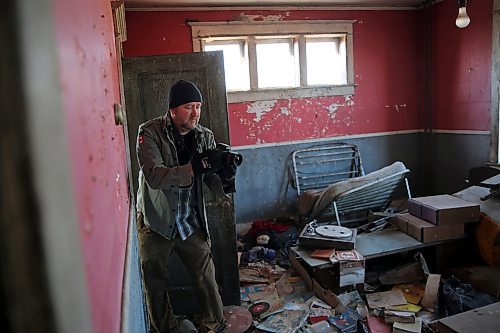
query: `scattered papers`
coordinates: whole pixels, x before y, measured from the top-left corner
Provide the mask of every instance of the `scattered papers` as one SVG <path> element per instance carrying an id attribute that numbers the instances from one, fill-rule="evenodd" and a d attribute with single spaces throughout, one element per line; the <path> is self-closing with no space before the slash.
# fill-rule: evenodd
<path id="1" fill-rule="evenodd" d="M 421 303 L 422 306 L 433 310 L 435 307 L 437 303 L 438 292 L 440 281 L 441 276 L 438 274 L 429 274 L 428 276 L 424 294 Z"/>
<path id="2" fill-rule="evenodd" d="M 415 314 L 411 312 L 401 311 L 389 310 L 385 310 L 384 313 L 384 317 L 385 323 L 403 322 L 404 323 L 414 323 L 415 321 Z"/>
<path id="3" fill-rule="evenodd" d="M 269 296 L 273 293 L 275 289 L 274 285 L 262 284 L 258 284 L 256 285 L 248 286 L 244 287 L 240 287 L 240 292 L 241 300 L 243 301 L 254 302 Z"/>
<path id="4" fill-rule="evenodd" d="M 420 311 L 422 308 L 422 307 L 415 304 L 407 303 L 409 304 L 398 305 L 392 306 L 388 308 L 389 310 L 404 311 L 416 313 Z"/>
<path id="5" fill-rule="evenodd" d="M 276 333 L 294 333 L 298 331 L 301 327 L 305 325 L 308 315 L 307 311 L 303 310 L 285 310 L 281 312 L 270 316 L 264 321 L 255 325 L 256 328 L 269 332 Z"/>
<path id="6" fill-rule="evenodd" d="M 357 332 L 357 321 L 358 317 L 356 313 L 352 310 L 348 309 L 350 310 L 346 311 L 339 315 L 331 317 L 330 321 L 340 332 L 345 333 Z"/>
<path id="7" fill-rule="evenodd" d="M 359 304 L 364 305 L 365 305 L 365 303 L 361 297 L 358 291 L 353 291 L 351 292 L 346 292 L 338 295 L 338 297 L 342 304 L 350 308 L 355 309 Z"/>
<path id="8" fill-rule="evenodd" d="M 239 272 L 240 282 L 253 283 L 266 283 L 270 282 L 269 277 L 270 274 L 269 271 L 263 268 L 259 267 L 240 267 Z"/>
<path id="9" fill-rule="evenodd" d="M 352 285 L 360 284 L 364 283 L 365 277 L 365 272 L 364 261 L 349 261 L 347 262 L 340 262 L 339 275 L 339 287 L 342 287 Z"/>
<path id="10" fill-rule="evenodd" d="M 279 295 L 282 296 L 289 294 L 293 292 L 293 287 L 289 280 L 288 281 L 289 273 L 285 273 L 276 281 L 275 286 L 276 284 L 276 289 Z"/>
<path id="11" fill-rule="evenodd" d="M 332 307 L 321 300 L 315 296 L 313 296 L 305 303 L 309 306 L 308 307 L 310 314 L 310 318 L 314 318 L 318 319 L 326 317 L 327 321 L 329 317 L 335 315 L 335 311 Z M 312 323 L 313 319 L 311 319 Z M 322 320 L 326 320 L 324 319 L 320 319 Z M 321 321 L 317 320 L 315 321 Z"/>
<path id="12" fill-rule="evenodd" d="M 371 333 L 391 333 L 392 331 L 392 326 L 388 324 L 385 323 L 383 319 L 375 316 L 369 315 L 367 318 L 367 324 L 369 329 Z"/>
<path id="13" fill-rule="evenodd" d="M 314 315 L 309 315 L 309 320 L 311 324 L 315 324 L 315 323 L 323 321 L 328 321 L 330 317 L 329 315 L 318 315 L 320 316 Z"/>
<path id="14" fill-rule="evenodd" d="M 394 290 L 400 290 L 402 291 L 405 298 L 408 303 L 416 304 L 420 304 L 419 303 L 421 299 L 424 294 L 424 286 L 422 285 L 406 284 L 398 284 L 400 285 L 396 285 L 391 289 Z"/>
<path id="15" fill-rule="evenodd" d="M 271 296 L 254 303 L 249 307 L 249 310 L 255 318 L 262 319 L 270 315 L 283 310 L 283 301 L 275 291 Z"/>
<path id="16" fill-rule="evenodd" d="M 366 296 L 369 308 L 388 308 L 392 306 L 397 305 L 406 304 L 406 300 L 401 290 L 392 290 L 390 291 L 368 294 Z"/>
<path id="17" fill-rule="evenodd" d="M 403 323 L 395 322 L 393 325 L 393 333 L 421 333 L 422 321 L 420 318 L 416 318 L 415 322 L 413 323 Z"/>

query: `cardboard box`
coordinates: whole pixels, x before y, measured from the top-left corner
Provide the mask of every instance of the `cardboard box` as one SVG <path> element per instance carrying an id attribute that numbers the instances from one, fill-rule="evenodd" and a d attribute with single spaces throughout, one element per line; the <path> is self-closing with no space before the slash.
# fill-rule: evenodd
<path id="1" fill-rule="evenodd" d="M 420 241 L 426 243 L 444 240 L 459 238 L 464 236 L 464 224 L 437 226 L 410 214 L 406 213 L 407 214 L 401 214 L 397 216 L 398 225 L 402 226 L 402 230 L 407 229 L 406 233 L 411 236 Z"/>
<path id="2" fill-rule="evenodd" d="M 365 280 L 365 264 L 364 260 L 360 261 L 348 261 L 339 263 L 339 287 L 343 287 L 353 285 L 363 284 Z"/>
<path id="3" fill-rule="evenodd" d="M 469 202 L 451 195 L 438 195 L 434 196 L 431 196 L 408 199 L 408 209 L 409 213 L 415 216 L 437 225 L 454 225 L 479 221 L 480 215 L 480 207 L 478 204 Z"/>
<path id="4" fill-rule="evenodd" d="M 341 313 L 348 310 L 348 308 L 342 304 L 342 303 L 335 293 L 330 290 L 331 289 L 324 288 L 317 282 L 315 278 L 311 277 L 305 268 L 293 254 L 293 251 L 289 251 L 288 257 L 290 261 L 292 266 L 299 274 L 305 283 L 309 291 L 313 291 L 315 295 L 333 308 L 334 308 L 336 312 Z"/>
<path id="5" fill-rule="evenodd" d="M 408 232 L 408 223 L 407 219 L 401 217 L 401 215 L 407 215 L 405 214 L 399 214 L 395 216 L 390 218 L 389 221 L 391 223 L 395 225 L 398 229 L 407 234 Z"/>

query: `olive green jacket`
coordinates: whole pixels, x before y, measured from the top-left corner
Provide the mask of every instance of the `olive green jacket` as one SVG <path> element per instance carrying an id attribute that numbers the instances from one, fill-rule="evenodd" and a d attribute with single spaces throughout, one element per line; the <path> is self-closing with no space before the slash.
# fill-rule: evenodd
<path id="1" fill-rule="evenodd" d="M 138 160 L 140 168 L 137 199 L 137 212 L 143 214 L 145 223 L 150 229 L 167 238 L 172 238 L 175 227 L 175 218 L 177 206 L 179 186 L 190 180 L 191 176 L 191 169 L 189 165 L 179 166 L 175 145 L 170 131 L 168 130 L 169 126 L 174 126 L 168 116 L 162 116 L 150 120 L 140 125 L 136 148 Z M 208 225 L 205 208 L 202 184 L 206 184 L 212 192 L 224 195 L 221 179 L 215 174 L 197 175 L 195 182 L 197 198 L 196 197 L 198 215 L 201 219 L 200 224 L 209 236 Z M 198 124 L 193 131 L 195 131 L 196 149 L 200 153 L 208 149 L 214 149 L 216 146 L 213 131 Z"/>

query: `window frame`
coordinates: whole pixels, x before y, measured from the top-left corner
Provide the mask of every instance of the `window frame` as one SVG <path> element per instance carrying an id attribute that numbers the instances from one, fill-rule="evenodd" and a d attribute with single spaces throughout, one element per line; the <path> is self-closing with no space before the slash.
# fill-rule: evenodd
<path id="1" fill-rule="evenodd" d="M 353 43 L 353 24 L 357 20 L 307 20 L 291 21 L 260 21 L 242 22 L 238 21 L 218 22 L 187 22 L 191 27 L 193 48 L 193 52 L 202 52 L 204 39 L 227 37 L 244 37 L 248 39 L 250 82 L 250 91 L 228 92 L 228 103 L 252 101 L 312 97 L 343 95 L 354 95 L 354 66 Z M 256 36 L 266 36 L 288 36 L 297 35 L 299 46 L 300 78 L 300 87 L 293 88 L 265 89 L 257 89 L 257 71 L 255 41 Z M 339 34 L 346 34 L 347 83 L 342 85 L 323 85 L 307 86 L 307 73 L 305 51 L 305 35 L 320 35 L 322 34 L 328 35 Z"/>
<path id="2" fill-rule="evenodd" d="M 298 36 L 290 35 L 284 35 L 278 36 L 272 35 L 274 36 L 256 36 L 251 42 L 252 46 L 249 45 L 249 47 L 255 47 L 255 59 L 258 59 L 258 53 L 257 49 L 259 44 L 263 45 L 268 44 L 283 43 L 288 44 L 289 51 L 294 57 L 299 56 L 300 60 L 299 52 L 301 52 L 297 50 L 297 55 L 295 52 L 295 44 L 297 40 Z M 300 81 L 298 87 L 294 86 L 271 88 L 273 87 L 265 87 L 259 88 L 257 80 L 256 79 L 255 85 L 250 87 L 251 91 L 268 90 L 281 90 L 283 89 L 298 88 L 303 85 Z M 258 61 L 256 63 L 257 72 L 252 74 L 255 74 L 256 78 L 259 78 L 259 74 Z M 297 65 L 295 61 L 294 67 Z M 300 69 L 300 63 L 299 65 L 299 71 Z"/>

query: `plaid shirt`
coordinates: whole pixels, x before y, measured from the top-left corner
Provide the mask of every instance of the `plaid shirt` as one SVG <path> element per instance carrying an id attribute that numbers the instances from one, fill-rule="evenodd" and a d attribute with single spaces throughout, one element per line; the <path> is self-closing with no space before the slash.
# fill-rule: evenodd
<path id="1" fill-rule="evenodd" d="M 193 190 L 192 186 L 188 187 L 179 187 L 179 195 L 177 205 L 176 216 L 176 223 L 177 229 L 182 240 L 187 239 L 195 230 L 199 228 L 199 224 L 197 219 L 195 210 L 191 208 L 194 207 L 192 192 Z"/>

